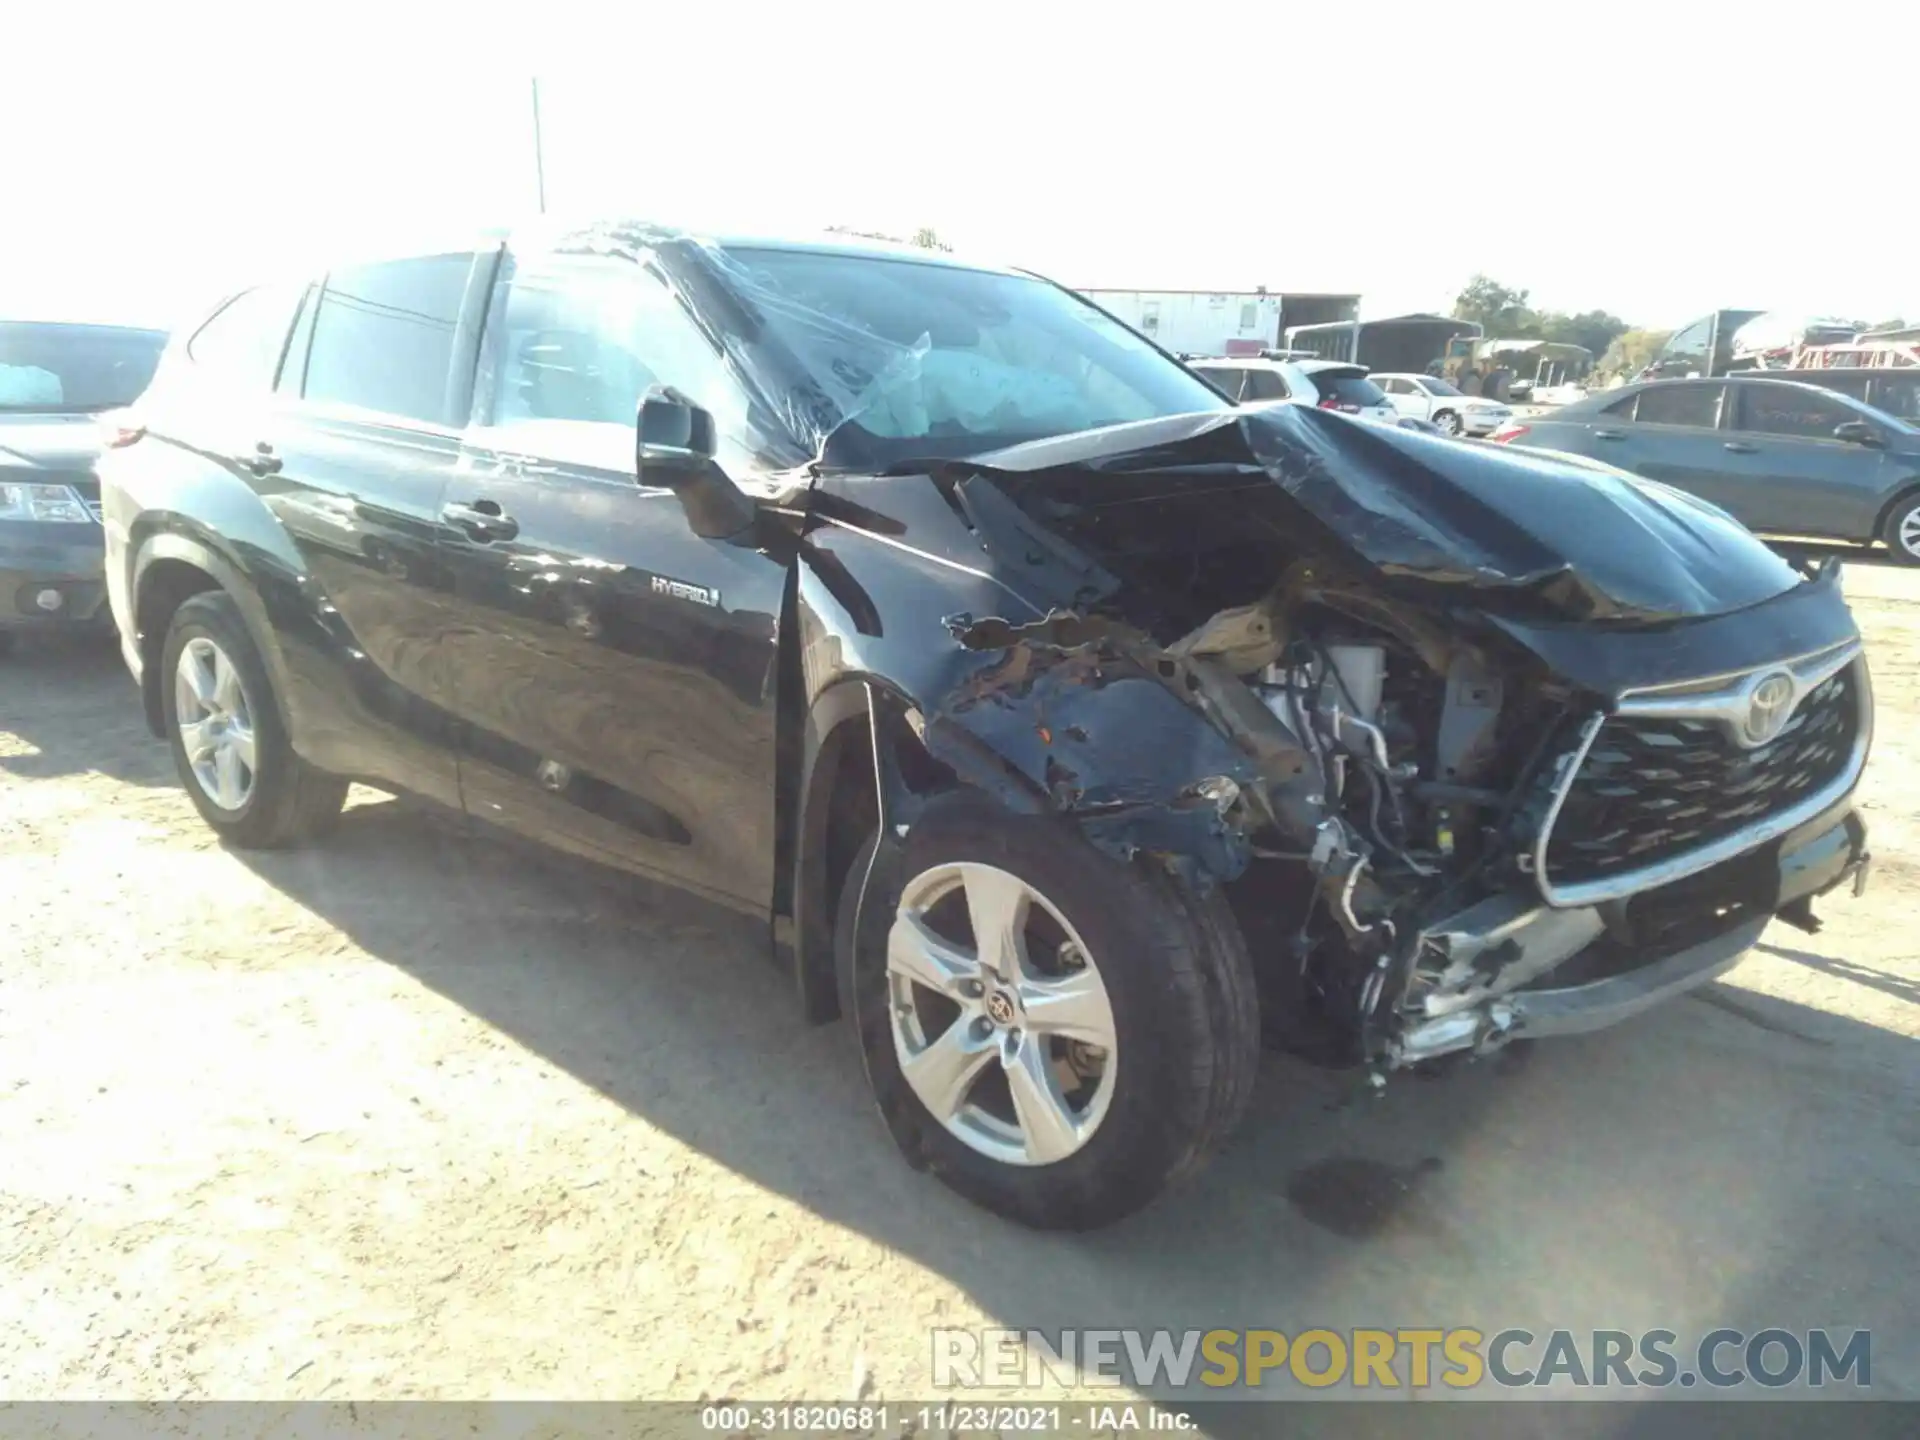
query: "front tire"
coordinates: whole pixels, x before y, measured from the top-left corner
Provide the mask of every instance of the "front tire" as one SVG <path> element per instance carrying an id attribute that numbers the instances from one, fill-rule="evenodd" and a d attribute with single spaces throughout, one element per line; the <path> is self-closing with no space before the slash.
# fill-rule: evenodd
<path id="1" fill-rule="evenodd" d="M 231 596 L 215 591 L 192 596 L 174 613 L 163 651 L 161 689 L 166 729 L 182 783 L 205 822 L 225 840 L 242 848 L 279 848 L 319 835 L 332 825 L 344 807 L 348 782 L 313 768 L 291 750 L 281 710 L 260 655 Z"/>
<path id="2" fill-rule="evenodd" d="M 1259 1060 L 1259 1017 L 1253 975 L 1237 926 L 1218 889 L 1201 898 L 1145 861 L 1128 867 L 1095 850 L 1062 821 L 1010 814 L 963 795 L 932 805 L 903 842 L 867 840 L 841 896 L 836 939 L 851 976 L 853 1011 L 870 1084 L 890 1131 L 908 1159 L 984 1208 L 1036 1228 L 1090 1230 L 1131 1214 L 1214 1153 L 1246 1110 Z"/>
<path id="3" fill-rule="evenodd" d="M 1458 437 L 1462 432 L 1462 422 L 1460 416 L 1454 411 L 1446 410 L 1433 415 L 1433 422 L 1437 425 L 1449 436 Z"/>
<path id="4" fill-rule="evenodd" d="M 1916 493 L 1898 505 L 1888 517 L 1884 530 L 1884 536 L 1889 550 L 1895 560 L 1908 566 L 1920 566 L 1920 493 Z"/>

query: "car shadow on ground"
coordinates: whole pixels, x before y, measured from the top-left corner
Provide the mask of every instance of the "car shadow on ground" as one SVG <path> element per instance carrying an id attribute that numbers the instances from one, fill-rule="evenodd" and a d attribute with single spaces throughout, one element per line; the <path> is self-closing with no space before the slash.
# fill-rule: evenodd
<path id="1" fill-rule="evenodd" d="M 29 781 L 97 772 L 142 787 L 176 783 L 169 750 L 146 729 L 139 693 L 122 661 L 116 635 L 26 635 L 18 636 L 12 653 L 0 659 L 0 770 Z"/>
<path id="2" fill-rule="evenodd" d="M 1900 1000 L 1920 1005 L 1920 981 L 1834 957 L 1824 956 L 1803 949 L 1767 943 L 1755 947 L 1763 953 L 1809 967 L 1830 975 L 1869 987 Z"/>
<path id="3" fill-rule="evenodd" d="M 1214 1165 L 1137 1217 L 1096 1235 L 1032 1234 L 975 1209 L 900 1162 L 873 1109 L 847 1026 L 807 1027 L 758 943 L 711 928 L 705 909 L 617 874 L 476 834 L 412 806 L 385 800 L 349 810 L 335 836 L 309 851 L 238 856 L 261 876 L 388 962 L 646 1120 L 746 1177 L 947 1275 L 1002 1324 L 1017 1328 L 1408 1326 L 1689 1328 L 1891 1324 L 1914 1249 L 1870 1197 L 1903 1185 L 1920 1074 L 1911 1040 L 1844 1018 L 1720 984 L 1603 1035 L 1514 1050 L 1433 1078 L 1398 1075 L 1378 1094 L 1362 1074 L 1332 1074 L 1269 1055 L 1248 1121 Z M 1836 1294 L 1826 1276 L 1854 1266 L 1889 1277 L 1884 1295 Z M 440 893 L 447 903 L 392 904 L 393 896 Z M 903 1313 L 903 1327 L 940 1323 Z"/>

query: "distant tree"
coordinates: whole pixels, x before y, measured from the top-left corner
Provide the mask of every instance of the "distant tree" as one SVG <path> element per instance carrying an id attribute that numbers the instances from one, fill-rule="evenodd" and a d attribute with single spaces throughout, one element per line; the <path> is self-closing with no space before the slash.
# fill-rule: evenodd
<path id="1" fill-rule="evenodd" d="M 1874 322 L 1861 328 L 1868 331 L 1880 331 L 1907 328 L 1908 323 L 1902 316 L 1895 316 L 1890 318 Z"/>
<path id="2" fill-rule="evenodd" d="M 1487 338 L 1504 338 L 1532 336 L 1536 327 L 1536 318 L 1529 306 L 1529 291 L 1507 286 L 1482 273 L 1476 273 L 1456 297 L 1452 313 L 1455 318 L 1478 322 Z"/>
<path id="3" fill-rule="evenodd" d="M 829 233 L 840 234 L 855 238 L 864 238 L 897 245 L 910 246 L 935 251 L 950 252 L 952 247 L 941 240 L 936 231 L 931 227 L 920 227 L 911 238 L 855 229 L 845 226 L 836 225 L 827 227 Z"/>
<path id="4" fill-rule="evenodd" d="M 1616 339 L 1629 331 L 1629 323 L 1603 310 L 1592 310 L 1571 315 L 1554 312 L 1541 312 L 1536 317 L 1538 338 L 1584 347 L 1598 359 L 1605 354 Z"/>
<path id="5" fill-rule="evenodd" d="M 1634 328 L 1623 331 L 1606 348 L 1596 368 L 1601 373 L 1611 375 L 1634 375 L 1650 363 L 1673 333 L 1667 330 Z"/>

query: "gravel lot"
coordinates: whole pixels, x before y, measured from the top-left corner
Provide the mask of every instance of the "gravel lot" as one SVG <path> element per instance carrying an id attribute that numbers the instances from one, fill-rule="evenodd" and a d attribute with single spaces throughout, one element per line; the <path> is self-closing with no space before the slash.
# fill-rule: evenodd
<path id="1" fill-rule="evenodd" d="M 1855 566 L 1847 581 L 1871 641 L 1881 720 L 1865 801 L 1878 861 L 1866 899 L 1830 898 L 1819 937 L 1780 926 L 1722 983 L 1610 1034 L 1528 1049 L 1430 1081 L 1397 1077 L 1384 1094 L 1269 1056 L 1249 1123 L 1215 1167 L 1134 1222 L 1089 1238 L 1031 1236 L 978 1213 L 899 1162 L 873 1111 L 845 1028 L 805 1028 L 753 950 L 631 886 L 366 793 L 324 848 L 267 857 L 226 852 L 196 819 L 110 648 L 29 647 L 0 672 L 0 1395 L 10 1398 L 927 1397 L 931 1326 L 1386 1326 L 1873 1327 L 1876 1393 L 1920 1395 L 1914 1319 L 1920 1132 L 1920 575 Z"/>

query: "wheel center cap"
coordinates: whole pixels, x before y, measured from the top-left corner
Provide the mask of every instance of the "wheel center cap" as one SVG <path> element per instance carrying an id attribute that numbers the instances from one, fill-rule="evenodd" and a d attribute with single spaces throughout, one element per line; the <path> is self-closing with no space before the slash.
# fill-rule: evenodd
<path id="1" fill-rule="evenodd" d="M 985 1007 L 988 1015 L 996 1024 L 1004 1026 L 1012 1024 L 1016 1017 L 1016 1009 L 1013 1001 L 1004 991 L 994 991 L 987 996 Z"/>

